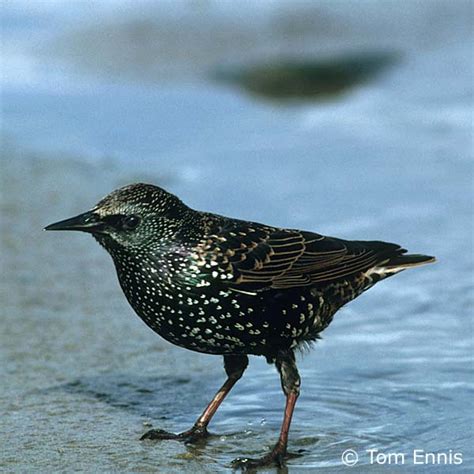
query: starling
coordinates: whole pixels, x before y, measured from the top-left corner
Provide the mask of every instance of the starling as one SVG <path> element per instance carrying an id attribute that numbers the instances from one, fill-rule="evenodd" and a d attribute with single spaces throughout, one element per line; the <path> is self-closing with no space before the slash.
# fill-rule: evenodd
<path id="1" fill-rule="evenodd" d="M 234 466 L 244 469 L 282 463 L 287 451 L 288 434 L 294 407 L 300 391 L 300 379 L 295 361 L 295 350 L 316 340 L 321 332 L 329 325 L 336 311 L 379 281 L 411 267 L 435 261 L 434 257 L 410 254 L 398 245 L 379 241 L 351 241 L 328 237 L 307 231 L 278 228 L 194 210 L 188 207 L 177 197 L 156 186 L 141 183 L 128 185 L 109 194 L 89 211 L 72 218 L 47 226 L 45 230 L 74 230 L 88 232 L 109 252 L 115 265 L 121 287 L 133 309 L 151 329 L 171 343 L 193 351 L 223 356 L 227 380 L 191 429 L 178 435 L 155 429 L 144 434 L 141 439 L 176 439 L 191 442 L 208 435 L 207 426 L 222 401 L 246 370 L 249 355 L 264 356 L 279 372 L 286 403 L 279 439 L 272 451 L 260 459 L 237 459 Z"/>

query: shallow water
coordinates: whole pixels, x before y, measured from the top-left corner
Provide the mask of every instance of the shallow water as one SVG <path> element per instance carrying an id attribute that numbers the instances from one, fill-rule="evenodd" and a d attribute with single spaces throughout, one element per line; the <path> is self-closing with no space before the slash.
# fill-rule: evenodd
<path id="1" fill-rule="evenodd" d="M 183 68 L 172 71 L 178 79 L 160 82 L 163 58 L 142 82 L 136 69 L 125 70 L 120 80 L 93 64 L 56 65 L 50 43 L 73 29 L 74 15 L 57 5 L 47 13 L 52 21 L 45 23 L 40 6 L 21 15 L 11 6 L 6 34 L 9 70 L 3 85 L 2 212 L 0 371 L 1 438 L 0 469 L 6 472 L 109 471 L 140 472 L 226 472 L 235 456 L 262 454 L 277 438 L 284 402 L 276 372 L 261 359 L 253 358 L 247 372 L 218 412 L 210 428 L 215 435 L 202 444 L 184 446 L 175 442 L 143 443 L 137 440 L 150 425 L 174 431 L 188 429 L 225 377 L 220 359 L 175 348 L 155 335 L 132 313 L 118 287 L 110 258 L 86 235 L 43 234 L 44 225 L 87 209 L 102 196 L 121 184 L 141 180 L 163 185 L 193 207 L 288 227 L 297 227 L 346 238 L 387 240 L 401 243 L 414 252 L 435 254 L 439 261 L 436 265 L 406 272 L 379 285 L 342 310 L 312 351 L 299 358 L 302 388 L 290 436 L 288 472 L 344 472 L 340 454 L 351 447 L 361 456 L 352 472 L 390 472 L 395 466 L 371 464 L 367 449 L 407 454 L 401 472 L 413 472 L 412 449 L 430 452 L 462 452 L 462 466 L 416 465 L 417 472 L 473 471 L 473 342 L 472 309 L 473 258 L 472 63 L 469 55 L 472 42 L 462 2 L 434 2 L 428 17 L 422 6 L 401 12 L 392 6 L 389 14 L 368 3 L 373 15 L 358 47 L 382 46 L 400 51 L 402 59 L 389 72 L 331 101 L 288 104 L 273 103 L 200 79 Z M 344 35 L 327 29 L 318 35 L 329 45 L 352 43 L 358 26 L 367 24 L 366 14 L 321 2 L 319 12 L 351 27 Z M 315 39 L 307 34 L 292 42 L 276 34 L 263 36 L 248 57 L 289 44 L 289 51 Z M 224 54 L 214 50 L 212 60 L 197 59 L 192 71 L 203 70 Z M 104 5 L 99 12 L 113 24 L 122 13 Z M 92 24 L 91 16 L 76 6 L 79 26 Z M 233 23 L 236 31 L 254 31 L 243 17 Z M 230 42 L 224 52 L 239 54 L 240 62 L 247 54 Z M 211 23 L 228 17 L 233 7 L 218 13 Z M 256 23 L 266 16 L 255 6 Z M 392 35 L 382 34 L 388 24 Z"/>

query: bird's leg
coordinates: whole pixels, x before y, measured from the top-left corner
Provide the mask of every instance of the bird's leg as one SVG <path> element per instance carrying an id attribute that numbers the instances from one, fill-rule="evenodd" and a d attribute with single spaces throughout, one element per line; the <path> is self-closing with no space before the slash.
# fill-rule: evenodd
<path id="1" fill-rule="evenodd" d="M 242 376 L 248 364 L 248 357 L 244 355 L 224 355 L 224 365 L 228 378 L 216 394 L 209 404 L 195 423 L 192 428 L 182 433 L 176 434 L 170 433 L 163 430 L 153 429 L 144 434 L 141 438 L 141 440 L 149 439 L 158 440 L 175 439 L 190 442 L 195 441 L 208 435 L 207 426 L 220 405 L 235 384 Z"/>
<path id="2" fill-rule="evenodd" d="M 279 438 L 271 452 L 259 459 L 239 458 L 233 462 L 233 467 L 245 470 L 252 469 L 263 466 L 273 465 L 282 466 L 287 450 L 288 434 L 294 409 L 300 390 L 300 377 L 296 366 L 294 352 L 291 350 L 279 352 L 276 358 L 275 364 L 280 374 L 282 388 L 286 396 L 286 403 L 284 415 Z"/>

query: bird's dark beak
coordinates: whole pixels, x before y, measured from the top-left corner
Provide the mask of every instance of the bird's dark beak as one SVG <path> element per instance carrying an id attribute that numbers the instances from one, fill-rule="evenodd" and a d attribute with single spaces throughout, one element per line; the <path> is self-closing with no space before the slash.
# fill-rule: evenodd
<path id="1" fill-rule="evenodd" d="M 105 224 L 101 219 L 99 215 L 91 211 L 89 211 L 74 217 L 51 224 L 44 228 L 44 230 L 61 231 L 81 231 L 93 233 L 96 232 L 100 232 L 104 228 Z"/>

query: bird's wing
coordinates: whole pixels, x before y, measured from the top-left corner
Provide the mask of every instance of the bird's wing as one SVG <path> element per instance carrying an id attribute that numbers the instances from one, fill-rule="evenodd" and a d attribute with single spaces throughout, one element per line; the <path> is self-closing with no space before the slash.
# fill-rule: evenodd
<path id="1" fill-rule="evenodd" d="M 333 280 L 348 277 L 373 266 L 381 261 L 383 253 L 379 250 L 376 242 L 365 242 L 347 241 L 323 236 L 319 239 L 312 238 L 314 234 L 302 232 L 305 237 L 305 251 L 286 272 L 274 280 L 272 287 L 277 288 L 291 287 L 294 280 L 305 278 L 306 284 L 317 285 Z M 392 251 L 392 244 L 388 245 Z"/>
<path id="2" fill-rule="evenodd" d="M 222 230 L 217 233 L 209 235 L 201 247 L 201 266 L 207 266 L 209 274 L 220 280 L 235 291 L 252 292 L 268 289 L 280 289 L 321 284 L 328 281 L 345 277 L 369 268 L 380 261 L 380 252 L 376 249 L 358 242 L 349 242 L 309 232 L 279 229 L 243 223 L 228 230 Z"/>

